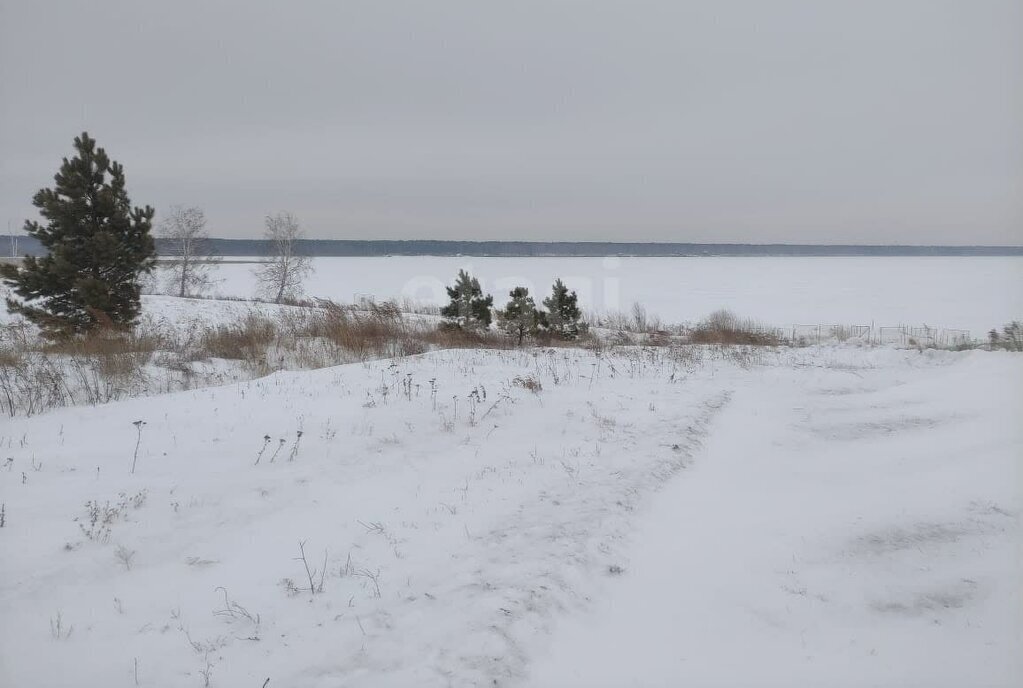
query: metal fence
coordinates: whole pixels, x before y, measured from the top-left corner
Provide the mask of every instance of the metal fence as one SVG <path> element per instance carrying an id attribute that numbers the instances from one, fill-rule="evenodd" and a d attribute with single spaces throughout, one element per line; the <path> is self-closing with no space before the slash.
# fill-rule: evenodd
<path id="1" fill-rule="evenodd" d="M 949 348 L 968 345 L 973 342 L 970 331 L 963 329 L 923 326 L 898 325 L 891 326 L 824 324 L 798 324 L 792 326 L 787 330 L 775 330 L 776 335 L 781 333 L 794 343 L 818 344 L 833 341 L 844 341 L 853 340 L 871 344 L 895 344 L 905 346 L 923 346 Z"/>

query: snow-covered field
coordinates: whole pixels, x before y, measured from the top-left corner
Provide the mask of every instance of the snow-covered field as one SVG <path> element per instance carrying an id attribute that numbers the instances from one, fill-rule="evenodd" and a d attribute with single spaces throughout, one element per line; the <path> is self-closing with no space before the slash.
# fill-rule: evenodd
<path id="1" fill-rule="evenodd" d="M 248 382 L 1 421 L 0 495 L 6 522 L 0 533 L 0 684 L 7 686 L 330 686 L 599 686 L 764 685 L 1017 686 L 1021 681 L 1020 473 L 1023 357 L 1014 354 L 837 347 L 748 351 L 624 347 L 599 355 L 582 350 L 448 351 L 305 372 L 282 372 Z"/>
<path id="2" fill-rule="evenodd" d="M 696 321 L 721 307 L 781 328 L 799 324 L 906 325 L 964 329 L 982 339 L 988 330 L 1023 316 L 1023 258 L 1018 257 L 744 258 L 709 257 L 687 258 L 537 258 L 397 257 L 379 258 L 315 258 L 315 271 L 305 286 L 309 295 L 349 302 L 364 294 L 380 300 L 405 298 L 438 304 L 446 299 L 444 286 L 450 284 L 459 269 L 465 268 L 478 275 L 484 288 L 492 292 L 499 304 L 513 286 L 528 286 L 533 294 L 546 295 L 555 277 L 561 277 L 579 293 L 581 305 L 593 311 L 629 311 L 635 302 L 667 322 Z M 250 299 L 256 292 L 251 263 L 223 263 L 218 269 L 218 294 Z"/>
<path id="3" fill-rule="evenodd" d="M 912 350 L 848 345 L 769 349 L 704 347 L 447 351 L 241 380 L 260 373 L 222 358 L 193 362 L 194 390 L 160 395 L 160 370 L 142 377 L 133 399 L 0 419 L 0 686 L 601 686 L 754 685 L 1015 686 L 1023 682 L 1023 555 L 1020 550 L 1023 356 L 1003 352 Z M 349 301 L 363 295 L 438 303 L 445 284 L 459 267 L 471 268 L 496 293 L 520 283 L 542 293 L 554 276 L 564 276 L 590 309 L 625 310 L 636 300 L 666 320 L 695 320 L 722 306 L 769 323 L 915 323 L 968 328 L 975 337 L 1023 313 L 1019 259 L 386 259 L 318 259 L 306 295 Z M 182 336 L 254 314 L 274 319 L 302 308 L 146 295 L 143 319 Z M 219 266 L 222 295 L 251 297 L 250 263 Z"/>

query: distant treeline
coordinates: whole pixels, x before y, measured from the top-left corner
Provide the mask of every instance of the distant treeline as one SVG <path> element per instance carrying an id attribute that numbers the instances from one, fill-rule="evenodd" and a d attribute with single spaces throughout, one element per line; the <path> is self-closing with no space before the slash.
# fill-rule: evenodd
<path id="1" fill-rule="evenodd" d="M 327 257 L 431 256 L 516 257 L 699 256 L 1002 256 L 1023 256 L 1023 246 L 952 246 L 775 244 L 591 242 L 467 241 L 412 240 L 339 240 L 306 239 L 296 242 L 303 255 Z M 270 254 L 268 241 L 254 239 L 216 239 L 211 239 L 211 253 L 226 256 L 261 256 Z M 43 251 L 36 240 L 24 236 L 17 236 L 17 255 L 40 255 Z M 0 255 L 12 256 L 12 237 L 4 237 L 0 242 Z M 169 255 L 167 242 L 158 238 L 156 242 L 158 254 Z"/>

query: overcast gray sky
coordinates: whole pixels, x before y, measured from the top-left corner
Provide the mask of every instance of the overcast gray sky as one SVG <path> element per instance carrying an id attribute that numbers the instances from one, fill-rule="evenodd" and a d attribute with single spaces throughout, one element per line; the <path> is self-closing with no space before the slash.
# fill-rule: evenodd
<path id="1" fill-rule="evenodd" d="M 1023 0 L 676 0 L 663 2 L 442 0 L 285 2 L 0 0 L 0 231 L 34 216 L 30 196 L 49 182 L 76 134 L 85 128 L 125 167 L 132 200 L 162 210 L 174 203 L 202 206 L 216 236 L 257 236 L 267 211 L 292 210 L 312 237 L 960 244 L 1023 244 Z"/>

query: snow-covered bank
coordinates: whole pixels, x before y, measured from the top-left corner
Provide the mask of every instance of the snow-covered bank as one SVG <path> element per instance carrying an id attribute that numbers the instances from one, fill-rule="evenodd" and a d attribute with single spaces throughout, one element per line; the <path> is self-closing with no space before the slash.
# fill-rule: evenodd
<path id="1" fill-rule="evenodd" d="M 998 378 L 1022 380 L 1020 360 L 977 353 L 946 367 L 818 369 L 792 374 L 777 367 L 737 385 L 729 408 L 716 419 L 692 469 L 657 496 L 639 523 L 624 575 L 595 599 L 593 609 L 563 624 L 527 684 L 534 687 L 711 686 L 1019 686 L 1023 680 L 1020 529 L 1023 398 L 1014 384 L 998 384 Z"/>
<path id="2" fill-rule="evenodd" d="M 1023 357 L 983 352 L 953 353 L 844 348 L 760 350 L 740 356 L 725 348 L 620 348 L 600 356 L 580 350 L 448 351 L 306 372 L 280 372 L 255 381 L 2 421 L 0 491 L 7 521 L 0 533 L 0 684 L 56 686 L 132 685 L 153 686 L 306 686 L 560 685 L 587 646 L 604 655 L 606 676 L 638 677 L 641 685 L 677 685 L 671 633 L 703 649 L 695 670 L 744 656 L 773 662 L 746 679 L 818 685 L 864 672 L 868 682 L 913 684 L 935 677 L 933 654 L 960 643 L 960 667 L 947 677 L 1011 678 L 1020 566 L 1012 551 L 1021 506 L 1016 473 L 1022 438 L 1008 420 L 1020 411 L 1019 396 L 1004 382 L 1021 377 Z M 667 613 L 630 618 L 621 651 L 605 635 L 617 619 L 600 604 L 616 600 L 645 609 L 693 605 L 674 626 Z M 807 665 L 795 645 L 804 636 L 820 661 Z M 597 632 L 582 642 L 572 624 L 590 620 Z M 878 635 L 879 663 L 867 665 L 871 633 Z M 311 576 L 298 559 L 302 540 Z M 863 640 L 849 651 L 850 628 Z"/>
<path id="3" fill-rule="evenodd" d="M 146 294 L 141 297 L 142 311 L 140 323 L 143 327 L 151 325 L 181 330 L 197 326 L 211 326 L 235 323 L 251 314 L 273 317 L 295 311 L 296 307 L 249 300 L 182 298 L 174 296 L 155 294 Z M 0 325 L 12 324 L 21 322 L 21 317 L 10 314 L 6 308 L 0 308 Z M 0 290 L 0 296 L 6 295 Z"/>

